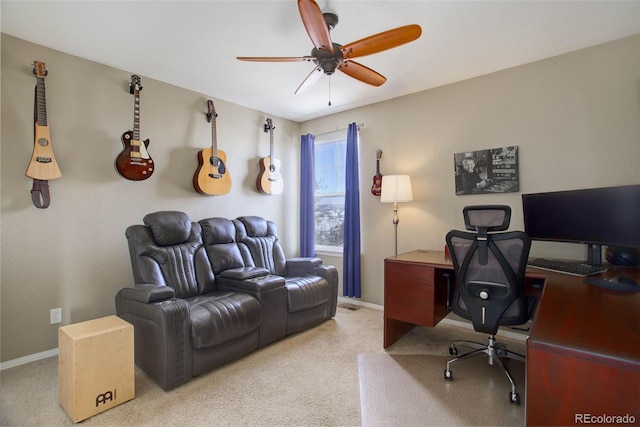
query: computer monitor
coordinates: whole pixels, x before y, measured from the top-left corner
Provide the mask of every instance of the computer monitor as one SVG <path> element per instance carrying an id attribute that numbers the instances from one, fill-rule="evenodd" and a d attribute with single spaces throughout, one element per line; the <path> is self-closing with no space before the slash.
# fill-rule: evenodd
<path id="1" fill-rule="evenodd" d="M 529 194 L 522 194 L 524 225 L 525 232 L 534 240 L 580 243 L 587 244 L 589 248 L 587 262 L 594 264 L 601 264 L 602 245 L 620 247 L 640 248 L 640 185 L 623 186 Z"/>

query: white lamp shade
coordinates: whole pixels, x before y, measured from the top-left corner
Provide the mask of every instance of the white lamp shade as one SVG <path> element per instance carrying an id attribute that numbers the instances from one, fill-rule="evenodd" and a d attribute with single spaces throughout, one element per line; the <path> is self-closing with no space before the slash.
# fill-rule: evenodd
<path id="1" fill-rule="evenodd" d="M 409 175 L 384 175 L 382 178 L 382 185 L 380 202 L 407 202 L 413 200 L 411 184 L 411 180 Z"/>

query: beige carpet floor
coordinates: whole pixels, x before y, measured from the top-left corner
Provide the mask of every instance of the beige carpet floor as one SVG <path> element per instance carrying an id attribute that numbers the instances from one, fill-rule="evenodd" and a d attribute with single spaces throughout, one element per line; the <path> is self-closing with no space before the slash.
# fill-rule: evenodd
<path id="1" fill-rule="evenodd" d="M 169 392 L 164 392 L 141 371 L 136 369 L 136 397 L 130 401 L 83 421 L 82 425 L 147 425 L 154 426 L 177 425 L 203 426 L 362 426 L 358 358 L 359 354 L 400 355 L 448 355 L 448 339 L 477 339 L 479 335 L 470 330 L 442 323 L 435 328 L 416 328 L 385 351 L 382 347 L 383 315 L 381 311 L 365 308 L 352 310 L 343 304 L 338 310 L 335 318 L 307 331 L 289 337 L 255 352 L 239 360 L 202 375 Z M 0 371 L 0 425 L 52 426 L 73 424 L 58 401 L 57 356 Z M 462 402 L 457 407 L 444 395 L 434 410 L 458 413 L 461 406 L 483 412 L 482 403 Z M 506 400 L 508 391 L 506 379 L 495 377 L 496 395 Z M 442 374 L 444 367 L 434 365 L 433 382 L 438 384 L 434 391 L 443 388 Z M 455 369 L 456 380 L 445 387 L 464 389 L 464 374 Z M 456 424 L 473 422 L 466 418 L 439 418 L 452 420 Z M 432 416 L 422 419 L 422 425 L 434 425 Z M 485 423 L 491 425 L 501 425 L 501 419 Z M 379 377 L 389 377 L 388 373 L 381 369 Z M 399 387 L 403 387 L 394 373 L 393 379 Z M 522 347 L 516 351 L 523 351 L 524 342 L 516 342 Z M 421 408 L 415 407 L 416 412 L 424 413 Z"/>
<path id="2" fill-rule="evenodd" d="M 488 365 L 486 357 L 480 356 L 452 365 L 453 381 L 443 380 L 443 371 L 450 356 L 379 354 L 362 354 L 358 357 L 362 414 L 362 425 L 368 427 L 381 426 L 476 425 L 480 426 L 493 425 L 508 426 L 523 425 L 524 407 L 509 403 L 509 382 L 498 366 Z M 517 384 L 522 384 L 521 398 L 524 397 L 524 362 L 508 361 L 509 369 Z"/>

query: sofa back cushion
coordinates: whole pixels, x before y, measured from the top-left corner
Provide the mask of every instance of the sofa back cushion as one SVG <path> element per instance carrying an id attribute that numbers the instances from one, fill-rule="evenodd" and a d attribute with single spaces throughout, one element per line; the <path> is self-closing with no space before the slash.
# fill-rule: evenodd
<path id="1" fill-rule="evenodd" d="M 189 218 L 185 213 L 172 211 L 163 211 L 149 214 L 144 217 L 144 225 L 135 225 L 128 227 L 125 234 L 128 240 L 131 261 L 135 284 L 152 284 L 160 286 L 168 286 L 174 289 L 177 298 L 187 298 L 207 293 L 215 290 L 215 279 L 204 249 L 201 234 L 201 228 L 199 224 L 191 222 Z"/>
<path id="2" fill-rule="evenodd" d="M 226 270 L 244 267 L 245 263 L 239 246 L 236 241 L 236 228 L 231 220 L 224 218 L 210 218 L 199 221 L 203 232 L 203 240 L 208 257 L 214 273 L 219 274 Z"/>
<path id="3" fill-rule="evenodd" d="M 236 227 L 236 241 L 247 248 L 251 258 L 248 262 L 253 262 L 255 266 L 266 268 L 271 274 L 284 276 L 286 271 L 286 260 L 277 236 L 277 228 L 274 222 L 266 220 L 264 218 L 256 216 L 242 216 L 233 221 Z"/>

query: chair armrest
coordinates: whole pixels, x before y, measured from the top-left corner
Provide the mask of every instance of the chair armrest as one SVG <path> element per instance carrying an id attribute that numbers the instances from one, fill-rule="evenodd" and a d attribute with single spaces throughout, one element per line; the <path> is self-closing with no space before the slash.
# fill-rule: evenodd
<path id="1" fill-rule="evenodd" d="M 297 257 L 295 258 L 290 258 L 286 260 L 286 276 L 289 277 L 305 276 L 309 274 L 309 271 L 313 268 L 321 265 L 323 261 L 319 258 L 315 257 Z"/>
<path id="2" fill-rule="evenodd" d="M 134 326 L 135 362 L 142 369 L 165 390 L 170 390 L 181 384 L 185 383 L 192 377 L 191 332 L 188 303 L 184 300 L 175 298 L 162 299 L 170 293 L 164 288 L 173 289 L 165 286 L 147 285 L 136 285 L 135 288 L 123 288 L 116 294 L 115 301 L 117 315 Z"/>
<path id="3" fill-rule="evenodd" d="M 156 302 L 170 299 L 175 297 L 175 292 L 173 288 L 166 286 L 161 286 L 149 284 L 138 284 L 131 288 L 124 288 L 119 292 L 122 298 L 144 303 Z"/>

